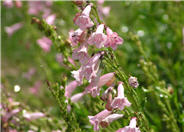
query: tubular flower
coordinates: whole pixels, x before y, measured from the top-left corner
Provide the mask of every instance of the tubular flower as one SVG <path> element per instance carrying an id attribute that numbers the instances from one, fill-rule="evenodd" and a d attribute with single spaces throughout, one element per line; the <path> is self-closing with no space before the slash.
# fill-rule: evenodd
<path id="1" fill-rule="evenodd" d="M 23 25 L 22 22 L 18 22 L 20 23 L 17 23 L 11 26 L 5 27 L 5 32 L 9 35 L 7 36 L 12 36 L 12 34 L 21 28 L 22 28 Z"/>
<path id="2" fill-rule="evenodd" d="M 66 86 L 65 91 L 65 97 L 70 98 L 72 93 L 76 88 L 78 86 L 78 82 L 77 81 L 73 81 L 71 82 Z"/>
<path id="3" fill-rule="evenodd" d="M 118 120 L 118 119 L 123 117 L 123 114 L 112 114 L 106 117 L 106 118 L 102 120 L 100 124 L 102 127 L 106 127 L 111 123 L 116 120 Z"/>
<path id="4" fill-rule="evenodd" d="M 91 20 L 89 16 L 91 9 L 91 5 L 89 5 L 82 11 L 81 15 L 80 13 L 77 13 L 74 19 L 74 23 L 79 26 L 80 29 L 85 30 L 87 28 L 89 28 L 93 26 L 94 24 Z"/>
<path id="5" fill-rule="evenodd" d="M 94 126 L 94 131 L 98 131 L 99 129 L 100 122 L 112 113 L 112 112 L 105 109 L 106 110 L 101 111 L 101 112 L 94 116 L 88 116 L 89 119 L 91 124 Z"/>
<path id="6" fill-rule="evenodd" d="M 49 38 L 45 37 L 41 37 L 43 38 L 37 40 L 37 42 L 42 49 L 46 52 L 49 52 L 50 50 L 51 44 L 52 46 L 52 42 Z"/>
<path id="7" fill-rule="evenodd" d="M 47 23 L 47 24 L 52 25 L 53 25 L 56 18 L 56 14 L 52 14 L 48 16 L 47 16 L 45 20 Z"/>
<path id="8" fill-rule="evenodd" d="M 84 43 L 80 45 L 79 48 L 73 50 L 72 57 L 74 60 L 79 60 L 81 64 L 84 64 L 82 65 L 86 64 L 89 59 L 89 57 L 87 51 L 87 44 Z"/>
<path id="9" fill-rule="evenodd" d="M 102 77 L 101 75 L 98 85 L 98 87 L 102 87 L 102 86 L 107 84 L 114 76 L 114 72 L 110 73 L 108 73 L 103 75 Z"/>
<path id="10" fill-rule="evenodd" d="M 141 132 L 139 128 L 137 127 L 136 126 L 136 117 L 133 117 L 130 122 L 129 126 L 127 126 L 123 128 L 118 129 L 116 132 Z"/>
<path id="11" fill-rule="evenodd" d="M 119 37 L 117 33 L 112 31 L 111 29 L 107 27 L 106 31 L 107 33 L 107 39 L 105 43 L 105 47 L 111 47 L 114 51 L 117 47 L 117 45 L 121 45 L 123 43 L 123 39 L 120 37 Z"/>
<path id="12" fill-rule="evenodd" d="M 72 29 L 69 33 L 69 39 L 71 43 L 71 46 L 76 46 L 81 39 L 82 37 L 83 30 L 81 30 L 80 28 L 74 31 Z"/>
<path id="13" fill-rule="evenodd" d="M 86 79 L 90 82 L 91 82 L 92 78 L 97 76 L 97 75 L 99 68 L 100 61 L 99 60 L 103 53 L 104 52 L 101 52 L 96 54 L 92 57 L 91 57 L 85 65 L 82 65 L 82 73 Z"/>
<path id="14" fill-rule="evenodd" d="M 73 71 L 71 72 L 73 77 L 74 77 L 79 84 L 80 86 L 82 84 L 84 76 L 82 72 L 82 66 L 79 70 L 75 71 Z"/>
<path id="15" fill-rule="evenodd" d="M 34 120 L 40 118 L 45 117 L 45 114 L 40 112 L 30 113 L 29 113 L 25 111 L 24 113 L 23 111 L 23 117 L 26 119 L 32 121 L 30 120 Z"/>
<path id="16" fill-rule="evenodd" d="M 97 48 L 99 48 L 103 47 L 105 42 L 107 38 L 107 36 L 103 33 L 104 25 L 105 24 L 100 24 L 97 28 L 96 32 L 95 32 L 90 36 L 88 40 L 88 44 L 92 45 L 96 45 Z"/>
<path id="17" fill-rule="evenodd" d="M 111 106 L 115 109 L 117 109 L 117 108 L 121 110 L 123 110 L 125 106 L 130 106 L 131 104 L 125 96 L 124 98 L 124 88 L 122 84 L 122 82 L 120 82 L 118 86 L 118 96 L 113 99 Z"/>
<path id="18" fill-rule="evenodd" d="M 78 93 L 72 96 L 71 98 L 71 102 L 75 103 L 79 101 L 85 94 L 84 92 L 80 92 L 82 93 Z"/>
<path id="19" fill-rule="evenodd" d="M 99 94 L 100 96 L 100 87 L 96 86 L 98 85 L 99 77 L 97 76 L 98 77 L 93 77 L 90 84 L 85 88 L 85 92 L 88 93 L 89 93 L 94 97 L 98 96 Z"/>

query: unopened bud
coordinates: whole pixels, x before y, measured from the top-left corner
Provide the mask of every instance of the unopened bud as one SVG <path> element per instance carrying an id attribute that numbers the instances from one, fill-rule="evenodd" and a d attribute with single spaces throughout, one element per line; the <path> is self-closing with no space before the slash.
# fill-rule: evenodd
<path id="1" fill-rule="evenodd" d="M 170 94 L 173 94 L 174 91 L 172 87 L 170 86 L 169 85 L 168 89 L 167 89 Z"/>
<path id="2" fill-rule="evenodd" d="M 132 77 L 132 75 L 128 80 L 130 86 L 134 87 L 132 88 L 136 88 L 140 85 L 139 84 L 136 77 Z"/>

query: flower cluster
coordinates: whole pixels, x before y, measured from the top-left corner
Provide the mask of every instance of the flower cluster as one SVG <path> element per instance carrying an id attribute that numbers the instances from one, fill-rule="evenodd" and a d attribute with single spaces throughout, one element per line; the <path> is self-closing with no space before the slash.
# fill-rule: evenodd
<path id="1" fill-rule="evenodd" d="M 120 45 L 123 43 L 123 39 L 115 32 L 114 32 L 107 26 L 103 23 L 96 23 L 90 16 L 93 4 L 89 3 L 83 8 L 81 8 L 81 12 L 77 13 L 74 19 L 74 23 L 79 27 L 77 30 L 71 30 L 69 33 L 69 40 L 71 45 L 73 49 L 72 58 L 79 61 L 81 66 L 78 70 L 71 72 L 75 80 L 68 84 L 65 88 L 65 95 L 67 99 L 71 98 L 71 102 L 75 103 L 81 99 L 85 94 L 91 94 L 92 97 L 100 96 L 101 88 L 105 85 L 109 87 L 103 94 L 101 98 L 106 104 L 105 109 L 96 115 L 94 116 L 88 116 L 90 122 L 94 127 L 94 131 L 98 131 L 100 127 L 106 127 L 113 121 L 123 117 L 123 115 L 114 113 L 114 110 L 122 110 L 126 107 L 128 107 L 132 104 L 128 100 L 124 95 L 124 91 L 123 82 L 119 82 L 118 87 L 118 94 L 115 98 L 113 93 L 114 89 L 113 87 L 116 85 L 115 80 L 115 73 L 113 72 L 102 75 L 100 75 L 102 70 L 100 67 L 101 59 L 105 53 L 104 51 L 100 51 L 91 55 L 89 54 L 88 50 L 90 46 L 100 49 L 104 47 L 110 47 L 114 50 L 116 50 L 118 45 Z M 83 92 L 76 94 L 72 96 L 72 93 L 76 88 L 84 83 L 84 79 L 88 80 L 88 85 Z M 135 128 L 135 130 L 139 129 L 135 126 L 136 120 L 132 121 L 134 118 L 131 120 L 130 127 L 131 129 L 129 129 L 129 126 L 122 128 L 122 132 L 131 132 Z M 76 3 L 76 5 L 81 6 L 85 4 L 80 3 Z M 71 109 L 70 107 L 67 108 Z"/>

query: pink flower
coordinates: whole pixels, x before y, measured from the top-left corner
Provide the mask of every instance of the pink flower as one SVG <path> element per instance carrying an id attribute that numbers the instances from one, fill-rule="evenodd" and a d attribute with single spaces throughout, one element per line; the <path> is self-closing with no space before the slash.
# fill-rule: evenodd
<path id="1" fill-rule="evenodd" d="M 100 15 L 104 15 L 105 16 L 109 15 L 110 10 L 111 8 L 109 6 L 103 7 L 104 0 L 100 0 L 96 1 L 98 2 L 98 10 Z"/>
<path id="2" fill-rule="evenodd" d="M 17 23 L 11 26 L 7 27 L 5 27 L 5 30 L 8 35 L 8 36 L 12 36 L 12 34 L 21 28 L 22 28 L 23 24 L 24 23 L 21 22 Z"/>
<path id="3" fill-rule="evenodd" d="M 80 45 L 79 48 L 73 50 L 72 57 L 74 60 L 79 60 L 81 64 L 83 64 L 88 63 L 86 62 L 90 59 L 89 58 L 87 51 L 87 47 L 88 49 L 87 44 L 84 43 Z"/>
<path id="4" fill-rule="evenodd" d="M 108 83 L 114 76 L 114 72 L 110 73 L 108 73 L 103 75 L 102 77 L 101 75 L 98 85 L 98 87 L 101 87 Z"/>
<path id="5" fill-rule="evenodd" d="M 98 87 L 99 76 L 95 77 L 93 77 L 90 84 L 85 88 L 85 92 L 88 93 L 90 93 L 92 96 L 93 97 L 99 96 L 100 94 L 100 87 Z"/>
<path id="6" fill-rule="evenodd" d="M 3 5 L 4 3 L 4 7 L 5 6 L 8 8 L 12 8 L 13 6 L 13 0 L 4 0 Z"/>
<path id="7" fill-rule="evenodd" d="M 41 1 L 29 1 L 28 5 L 29 4 L 28 14 L 35 15 L 37 15 L 42 9 L 43 11 L 44 6 Z"/>
<path id="8" fill-rule="evenodd" d="M 106 110 L 101 111 L 101 112 L 94 116 L 88 116 L 89 119 L 91 124 L 94 126 L 94 131 L 98 131 L 99 130 L 99 126 L 100 122 L 112 113 L 112 112 L 105 109 Z"/>
<path id="9" fill-rule="evenodd" d="M 30 80 L 33 75 L 35 74 L 36 70 L 35 68 L 31 68 L 27 71 L 29 72 L 24 73 L 23 76 L 25 78 L 29 80 Z"/>
<path id="10" fill-rule="evenodd" d="M 30 113 L 25 111 L 24 113 L 23 111 L 23 117 L 30 121 L 33 120 L 40 118 L 45 117 L 45 114 L 44 114 L 40 112 Z"/>
<path id="11" fill-rule="evenodd" d="M 79 70 L 75 71 L 73 71 L 71 72 L 73 77 L 74 77 L 79 84 L 80 86 L 82 84 L 84 76 L 82 72 L 82 66 Z"/>
<path id="12" fill-rule="evenodd" d="M 37 81 L 33 84 L 35 85 L 28 90 L 31 92 L 31 93 L 36 95 L 38 92 L 41 85 L 41 81 Z"/>
<path id="13" fill-rule="evenodd" d="M 57 53 L 56 56 L 56 60 L 59 64 L 63 64 L 63 55 L 61 53 Z"/>
<path id="14" fill-rule="evenodd" d="M 97 75 L 97 74 L 99 67 L 100 62 L 99 60 L 103 53 L 101 52 L 102 53 L 98 53 L 96 54 L 88 60 L 88 62 L 80 67 L 80 69 L 76 71 L 72 71 L 73 76 L 81 85 L 82 83 L 82 81 L 84 77 L 90 82 L 91 82 L 92 78 L 96 77 Z"/>
<path id="15" fill-rule="evenodd" d="M 123 43 L 123 39 L 120 37 L 119 37 L 117 33 L 112 31 L 111 29 L 107 27 L 106 31 L 107 33 L 107 39 L 105 43 L 105 47 L 111 47 L 114 51 L 117 47 L 117 45 L 121 45 Z"/>
<path id="16" fill-rule="evenodd" d="M 72 96 L 71 98 L 71 102 L 75 103 L 79 101 L 85 94 L 84 92 L 80 92 L 82 93 L 78 93 Z"/>
<path id="17" fill-rule="evenodd" d="M 52 14 L 48 16 L 47 16 L 45 20 L 49 25 L 53 25 L 56 18 L 56 14 Z"/>
<path id="18" fill-rule="evenodd" d="M 114 75 L 114 73 L 109 73 L 104 75 L 100 77 L 99 78 L 100 71 L 97 76 L 92 77 L 90 84 L 85 88 L 85 90 L 88 94 L 89 93 L 94 97 L 95 97 L 100 95 L 100 88 L 108 82 Z"/>
<path id="19" fill-rule="evenodd" d="M 18 0 L 16 0 L 15 3 L 15 4 L 17 8 L 21 8 L 22 6 L 22 1 Z"/>
<path id="20" fill-rule="evenodd" d="M 65 97 L 70 98 L 71 96 L 73 91 L 77 88 L 78 84 L 78 82 L 77 81 L 73 81 L 71 82 L 66 86 L 65 91 Z"/>
<path id="21" fill-rule="evenodd" d="M 97 53 L 92 57 L 90 58 L 86 64 L 82 66 L 82 71 L 85 78 L 86 78 L 90 83 L 93 77 L 97 77 L 97 74 L 99 70 L 100 58 L 102 56 L 103 52 L 99 52 L 101 53 Z"/>
<path id="22" fill-rule="evenodd" d="M 102 127 L 106 127 L 111 123 L 116 120 L 118 120 L 118 119 L 123 117 L 123 114 L 112 114 L 106 117 L 106 118 L 102 120 L 100 124 Z"/>
<path id="23" fill-rule="evenodd" d="M 37 42 L 42 49 L 46 52 L 49 52 L 50 50 L 51 44 L 52 46 L 52 42 L 49 38 L 45 37 L 41 37 L 43 38 L 37 40 Z"/>
<path id="24" fill-rule="evenodd" d="M 69 33 L 69 39 L 71 43 L 71 46 L 76 46 L 78 44 L 82 37 L 83 30 L 79 29 L 78 29 L 74 31 L 72 29 Z"/>
<path id="25" fill-rule="evenodd" d="M 68 57 L 68 61 L 74 66 L 75 66 L 75 61 L 70 57 Z"/>
<path id="26" fill-rule="evenodd" d="M 80 29 L 85 30 L 87 28 L 89 28 L 93 26 L 94 24 L 91 20 L 89 16 L 91 9 L 91 5 L 88 5 L 83 11 L 81 14 L 77 13 L 74 19 L 74 23 L 80 27 Z"/>
<path id="27" fill-rule="evenodd" d="M 21 110 L 17 108 L 15 109 L 14 109 L 10 111 L 5 113 L 2 118 L 3 122 L 6 122 L 12 117 L 21 111 Z"/>
<path id="28" fill-rule="evenodd" d="M 121 110 L 123 110 L 125 106 L 130 106 L 131 104 L 125 96 L 124 98 L 124 88 L 122 84 L 122 82 L 120 82 L 118 86 L 118 96 L 113 99 L 111 106 L 115 109 L 117 109 L 117 108 Z"/>
<path id="29" fill-rule="evenodd" d="M 123 128 L 118 129 L 116 132 L 141 132 L 139 128 L 137 127 L 136 126 L 136 117 L 133 117 L 130 122 L 129 126 L 127 126 Z"/>
<path id="30" fill-rule="evenodd" d="M 139 84 L 136 77 L 132 77 L 132 75 L 128 80 L 130 86 L 134 87 L 132 88 L 136 88 L 140 85 Z"/>
<path id="31" fill-rule="evenodd" d="M 103 33 L 104 25 L 105 24 L 102 24 L 98 26 L 96 32 L 92 33 L 93 34 L 89 37 L 88 42 L 88 44 L 92 45 L 95 44 L 97 48 L 99 48 L 103 47 L 105 42 L 107 38 L 107 36 Z"/>

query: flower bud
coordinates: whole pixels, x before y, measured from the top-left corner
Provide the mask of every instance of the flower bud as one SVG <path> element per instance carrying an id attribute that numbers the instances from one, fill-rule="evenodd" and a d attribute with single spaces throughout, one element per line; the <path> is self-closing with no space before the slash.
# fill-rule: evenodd
<path id="1" fill-rule="evenodd" d="M 134 87 L 132 88 L 136 88 L 140 85 L 139 84 L 136 77 L 132 77 L 132 75 L 128 80 L 130 86 Z"/>

